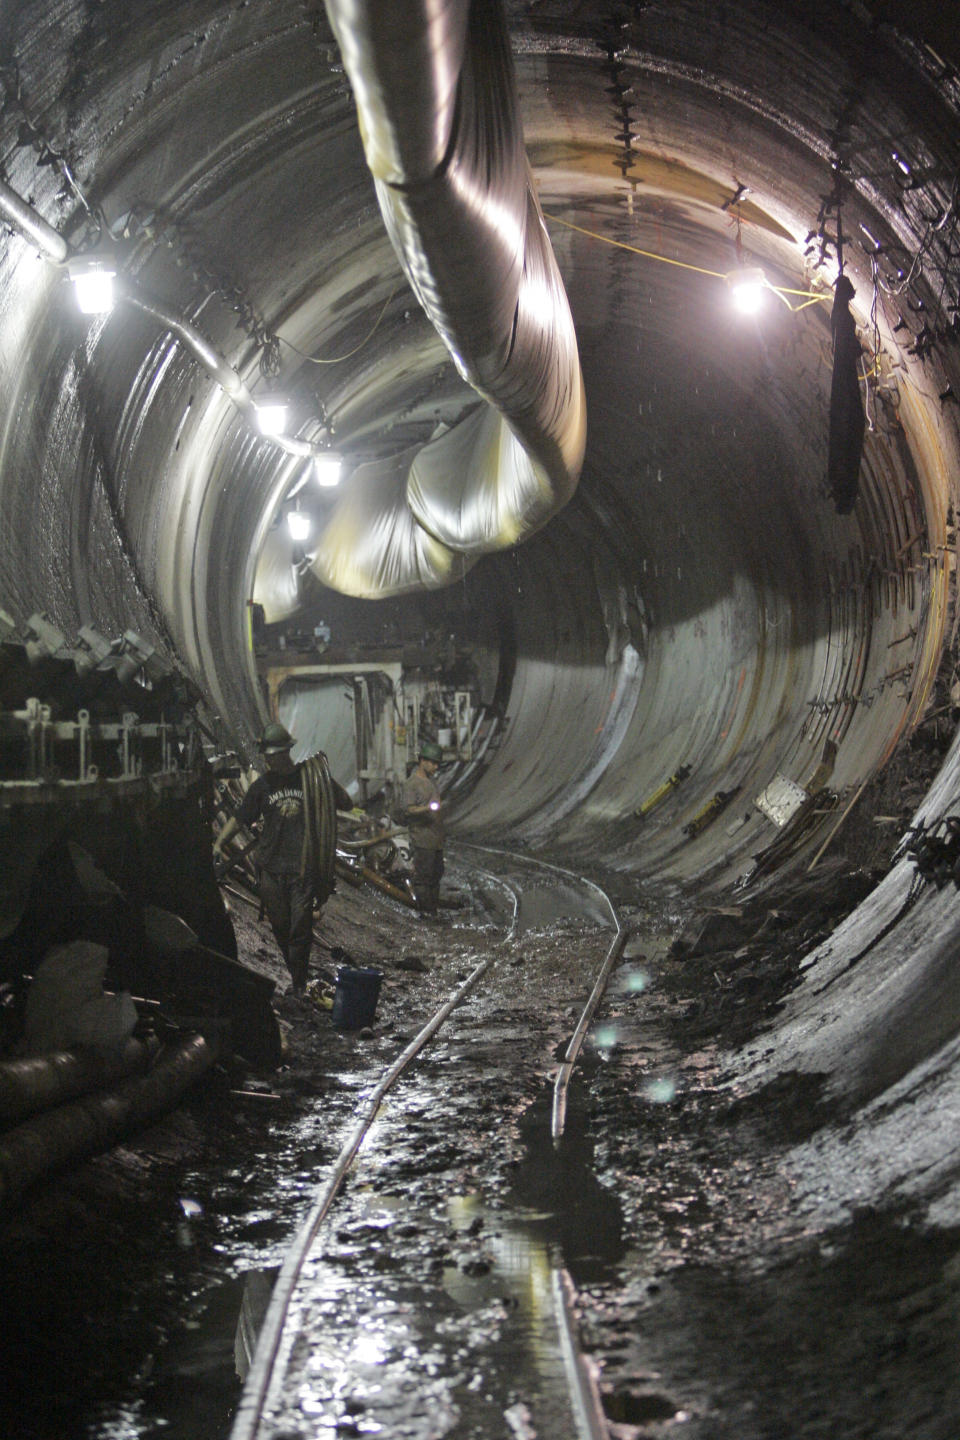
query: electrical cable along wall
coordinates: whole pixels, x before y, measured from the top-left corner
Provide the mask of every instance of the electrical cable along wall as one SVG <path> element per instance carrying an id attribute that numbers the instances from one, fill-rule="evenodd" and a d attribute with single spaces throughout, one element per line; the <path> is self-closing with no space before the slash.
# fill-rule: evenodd
<path id="1" fill-rule="evenodd" d="M 510 716 L 475 790 L 475 819 L 538 824 L 555 800 L 574 839 L 589 811 L 598 844 L 692 757 L 673 742 L 688 711 L 695 773 L 656 819 L 681 830 L 714 794 L 748 782 L 743 766 L 723 774 L 704 717 L 759 768 L 757 790 L 789 759 L 782 737 L 845 725 L 838 777 L 885 751 L 892 676 L 910 671 L 909 632 L 926 554 L 938 552 L 957 438 L 946 318 L 956 297 L 955 198 L 944 174 L 950 80 L 942 65 L 820 0 L 803 13 L 771 5 L 635 7 L 614 22 L 601 6 L 501 8 L 330 3 L 330 21 L 290 0 L 234 8 L 151 1 L 147 26 L 119 25 L 119 0 L 89 7 L 29 0 L 11 16 L 10 34 L 34 146 L 11 99 L 0 126 L 9 185 L 55 228 L 56 257 L 88 230 L 88 214 L 51 156 L 64 156 L 116 235 L 131 233 L 123 271 L 157 301 L 79 324 L 63 286 L 37 282 L 36 237 L 8 236 L 0 276 L 12 401 L 3 438 L 1 600 L 20 617 L 48 606 L 61 624 L 116 618 L 167 639 L 241 738 L 253 735 L 261 703 L 245 621 L 258 567 L 289 614 L 302 569 L 351 596 L 382 597 L 463 583 L 466 597 L 494 587 L 517 612 L 521 646 Z M 830 217 L 822 205 L 839 158 L 851 168 L 843 206 L 848 259 L 862 319 L 869 302 L 868 263 L 880 274 L 877 348 L 890 352 L 903 399 L 890 424 L 922 469 L 923 506 L 916 506 L 886 433 L 870 431 L 854 515 L 840 518 L 817 494 L 826 431 L 821 382 L 829 333 L 815 303 L 777 334 L 769 314 L 732 331 L 722 282 L 735 259 L 730 218 L 742 214 L 742 258 L 770 276 L 765 291 L 803 296 L 805 234 L 829 256 Z M 640 601 L 650 650 L 629 734 L 620 734 L 635 696 L 609 683 L 603 616 L 584 577 L 613 550 L 622 596 Z M 871 649 L 892 664 L 874 678 L 826 639 L 825 597 L 864 584 L 901 585 L 911 600 Z M 215 372 L 254 391 L 265 339 L 288 366 L 282 382 L 313 404 L 290 453 L 251 432 Z M 319 495 L 294 464 L 328 421 L 359 462 L 339 490 Z M 269 526 L 296 488 L 321 537 L 295 560 Z M 520 131 L 520 112 L 578 327 L 579 347 L 535 195 Z M 421 311 L 384 265 L 383 217 Z M 894 536 L 880 506 L 888 488 L 909 507 Z M 591 449 L 583 479 L 583 363 L 591 392 Z M 868 483 L 880 447 L 890 449 L 891 487 Z M 924 636 L 919 705 L 936 658 L 933 634 Z M 754 471 L 766 520 L 740 505 Z M 190 264 L 165 237 L 172 221 L 190 240 Z M 796 465 L 760 464 L 779 441 Z M 542 736 L 557 736 L 554 754 L 533 765 Z M 907 99 L 929 134 L 908 135 Z M 859 103 L 841 74 L 856 58 Z M 610 540 L 583 523 L 581 496 Z M 845 150 L 834 137 L 844 116 L 853 126 Z M 773 649 L 785 693 L 771 691 Z M 751 343 L 756 365 L 730 358 Z M 321 354 L 344 364 L 316 371 Z"/>
<path id="2" fill-rule="evenodd" d="M 258 555 L 291 494 L 317 519 L 316 586 L 381 599 L 425 588 L 451 631 L 486 612 L 502 652 L 496 721 L 450 814 L 461 830 L 562 850 L 637 885 L 649 874 L 714 894 L 759 855 L 761 881 L 809 855 L 818 879 L 866 782 L 914 730 L 918 750 L 896 755 L 910 781 L 890 802 L 889 833 L 911 804 L 935 843 L 960 807 L 957 747 L 928 790 L 916 753 L 928 739 L 937 765 L 956 726 L 956 507 L 960 449 L 958 58 L 926 47 L 914 5 L 838 0 L 551 4 L 510 0 L 508 26 L 494 7 L 331 1 L 329 16 L 299 0 L 143 0 L 27 0 L 5 7 L 0 152 L 11 199 L 0 250 L 0 602 L 20 627 L 35 610 L 73 636 L 81 624 L 169 644 L 240 743 L 253 738 L 263 703 L 247 622 Z M 889 930 L 914 877 L 904 857 L 804 972 L 756 1057 L 757 1081 L 801 1071 L 860 1101 L 899 1070 L 897 1095 L 877 1108 L 869 1148 L 835 1135 L 851 1203 L 879 1199 L 910 1170 L 911 1195 L 939 1186 L 938 1215 L 956 1228 L 956 888 L 930 886 Z M 839 196 L 867 425 L 852 512 L 839 515 L 827 482 L 830 339 L 826 305 L 781 304 L 835 280 Z M 173 216 L 203 264 L 187 264 L 151 225 L 128 238 L 124 270 L 151 301 L 81 321 L 55 267 L 89 229 L 78 186 L 120 236 L 131 214 Z M 266 378 L 311 404 L 296 439 L 333 429 L 351 472 L 336 494 L 300 482 L 309 457 L 254 435 L 224 385 L 234 374 L 253 396 Z M 827 820 L 799 837 L 769 814 L 771 786 L 803 788 Z M 766 275 L 767 312 L 734 322 L 724 279 L 738 264 Z M 292 559 L 270 540 L 268 571 L 291 609 L 298 599 Z M 520 113 L 558 259 L 547 246 L 520 134 Z M 941 1055 L 943 1104 L 908 1074 Z M 257 374 L 267 337 L 277 337 L 285 374 Z M 591 404 L 583 473 L 583 366 Z M 809 1194 L 819 1194 L 822 1168 L 811 1160 Z"/>

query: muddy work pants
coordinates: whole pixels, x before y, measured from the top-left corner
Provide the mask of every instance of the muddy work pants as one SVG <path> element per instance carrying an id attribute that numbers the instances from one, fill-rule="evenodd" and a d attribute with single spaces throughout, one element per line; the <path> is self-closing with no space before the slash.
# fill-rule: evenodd
<path id="1" fill-rule="evenodd" d="M 306 987 L 312 942 L 314 894 L 312 884 L 298 875 L 280 874 L 267 871 L 260 871 L 260 893 L 262 902 L 277 943 L 291 976 L 295 990 L 301 991 Z"/>
<path id="2" fill-rule="evenodd" d="M 413 847 L 412 853 L 414 874 L 413 883 L 418 911 L 423 914 L 434 915 L 438 912 L 440 883 L 444 868 L 443 850 L 431 848 Z"/>

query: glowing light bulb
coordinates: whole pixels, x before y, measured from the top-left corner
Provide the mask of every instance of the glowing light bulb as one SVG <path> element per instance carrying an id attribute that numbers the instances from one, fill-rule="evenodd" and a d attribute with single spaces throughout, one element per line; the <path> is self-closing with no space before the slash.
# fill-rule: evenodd
<path id="1" fill-rule="evenodd" d="M 84 314 L 103 314 L 112 310 L 114 303 L 114 279 L 117 271 L 102 262 L 90 259 L 81 259 L 70 263 L 68 269 L 69 277 L 74 285 L 78 308 Z"/>
<path id="2" fill-rule="evenodd" d="M 726 278 L 734 305 L 743 314 L 756 314 L 762 306 L 764 290 L 768 287 L 763 271 L 758 268 L 743 268 L 728 274 Z"/>
<path id="3" fill-rule="evenodd" d="M 302 542 L 308 538 L 311 527 L 310 517 L 304 512 L 297 510 L 289 510 L 286 517 L 288 529 L 291 539 L 296 542 Z"/>
<path id="4" fill-rule="evenodd" d="M 269 436 L 279 435 L 283 433 L 286 423 L 289 404 L 287 397 L 281 394 L 265 394 L 254 398 L 258 426 L 262 434 Z"/>
<path id="5" fill-rule="evenodd" d="M 331 453 L 317 456 L 314 461 L 314 469 L 316 482 L 323 487 L 335 487 L 340 483 L 342 462 L 339 455 Z"/>

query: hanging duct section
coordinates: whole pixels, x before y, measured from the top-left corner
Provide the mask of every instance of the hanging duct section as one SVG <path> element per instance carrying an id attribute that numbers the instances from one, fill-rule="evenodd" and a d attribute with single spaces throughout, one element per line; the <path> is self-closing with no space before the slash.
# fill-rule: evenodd
<path id="1" fill-rule="evenodd" d="M 535 196 L 522 136 L 506 28 L 500 5 L 396 0 L 328 0 L 327 7 L 356 99 L 363 142 L 387 229 L 412 287 L 464 378 L 485 402 L 449 431 L 405 458 L 401 471 L 392 463 L 340 502 L 318 542 L 312 566 L 322 582 L 345 593 L 369 598 L 443 586 L 459 578 L 479 555 L 513 546 L 535 532 L 569 501 L 579 477 L 585 442 L 585 404 L 575 334 L 565 292 Z M 344 539 L 361 532 L 367 537 L 362 554 L 345 554 Z"/>

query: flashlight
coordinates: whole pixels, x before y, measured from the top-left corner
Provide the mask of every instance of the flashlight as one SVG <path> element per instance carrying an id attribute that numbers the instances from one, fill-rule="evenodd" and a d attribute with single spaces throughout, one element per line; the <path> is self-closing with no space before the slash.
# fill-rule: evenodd
<path id="1" fill-rule="evenodd" d="M 435 811 L 440 808 L 440 803 L 437 799 L 429 802 L 429 808 Z"/>

